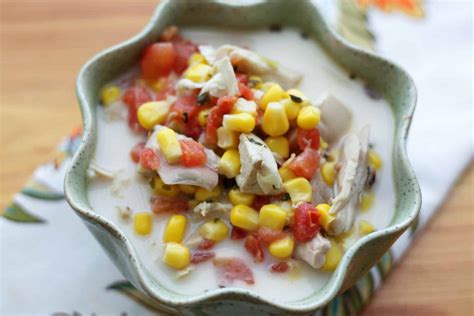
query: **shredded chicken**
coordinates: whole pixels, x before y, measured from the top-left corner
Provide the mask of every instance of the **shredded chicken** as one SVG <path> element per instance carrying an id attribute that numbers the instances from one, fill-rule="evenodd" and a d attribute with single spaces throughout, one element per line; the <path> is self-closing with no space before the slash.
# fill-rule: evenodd
<path id="1" fill-rule="evenodd" d="M 338 142 L 341 137 L 350 129 L 352 122 L 352 113 L 350 109 L 344 105 L 336 98 L 330 94 L 326 94 L 317 102 L 321 111 L 321 120 L 318 127 L 323 139 L 330 144 L 334 144 Z"/>
<path id="2" fill-rule="evenodd" d="M 320 172 L 319 169 L 317 173 L 311 181 L 311 185 L 313 193 L 313 195 L 312 202 L 317 205 L 317 204 L 326 203 L 330 202 L 334 195 L 332 187 L 328 186 L 324 181 L 322 177 Z"/>
<path id="3" fill-rule="evenodd" d="M 237 79 L 231 63 L 228 57 L 225 57 L 215 62 L 213 69 L 214 74 L 212 78 L 205 83 L 200 93 L 202 94 L 208 92 L 211 96 L 218 97 L 229 95 L 233 96 L 238 94 L 239 91 Z"/>
<path id="4" fill-rule="evenodd" d="M 98 165 L 95 161 L 91 161 L 91 162 L 87 170 L 87 176 L 90 180 L 97 177 L 108 180 L 113 180 L 116 174 L 116 172 L 109 170 Z"/>
<path id="5" fill-rule="evenodd" d="M 226 218 L 230 215 L 228 215 L 232 207 L 232 204 L 227 203 L 213 202 L 208 202 L 204 201 L 206 202 L 202 202 L 195 206 L 193 210 L 195 214 L 199 214 L 201 216 L 206 218 L 209 217 L 213 217 Z"/>
<path id="6" fill-rule="evenodd" d="M 329 240 L 325 238 L 319 232 L 314 238 L 307 242 L 297 245 L 296 250 L 296 256 L 300 258 L 306 262 L 312 267 L 316 269 L 321 268 L 325 261 L 325 255 L 330 248 L 330 244 Z"/>

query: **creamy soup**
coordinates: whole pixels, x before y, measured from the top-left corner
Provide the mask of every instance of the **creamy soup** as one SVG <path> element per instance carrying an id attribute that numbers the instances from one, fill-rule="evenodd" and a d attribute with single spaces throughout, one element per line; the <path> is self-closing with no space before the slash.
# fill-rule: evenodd
<path id="1" fill-rule="evenodd" d="M 302 38 L 298 32 L 285 29 L 279 32 L 261 31 L 219 31 L 207 29 L 183 29 L 182 36 L 196 43 L 218 47 L 225 44 L 237 45 L 248 48 L 302 74 L 303 78 L 298 87 L 314 104 L 324 94 L 333 95 L 352 111 L 352 121 L 349 133 L 358 133 L 366 125 L 370 126 L 369 144 L 381 158 L 383 165 L 377 172 L 376 182 L 371 190 L 373 198 L 370 209 L 357 211 L 352 234 L 347 234 L 340 244 L 342 249 L 349 247 L 361 235 L 358 229 L 361 220 L 368 221 L 376 230 L 386 227 L 392 218 L 394 206 L 394 192 L 391 174 L 394 121 L 389 105 L 383 99 L 370 97 L 362 81 L 349 76 L 348 72 L 337 65 L 313 40 Z M 178 277 L 178 272 L 162 262 L 164 248 L 163 233 L 170 214 L 153 215 L 153 230 L 146 237 L 135 234 L 133 221 L 122 214 L 150 211 L 150 201 L 153 191 L 145 177 L 137 172 L 137 164 L 130 159 L 130 150 L 139 142 L 145 141 L 146 137 L 131 130 L 127 124 L 126 106 L 116 106 L 114 112 L 97 105 L 97 140 L 93 164 L 107 170 L 100 175 L 91 178 L 88 185 L 88 196 L 93 209 L 117 225 L 129 239 L 135 248 L 140 260 L 156 281 L 172 291 L 192 295 L 217 289 L 220 283 L 212 259 L 195 265 L 186 276 Z M 331 276 L 331 272 L 315 269 L 301 260 L 292 260 L 292 268 L 285 273 L 273 273 L 270 267 L 281 260 L 273 258 L 264 246 L 264 262 L 255 263 L 255 258 L 243 248 L 244 239 L 236 240 L 226 239 L 213 245 L 214 258 L 227 257 L 241 258 L 253 272 L 254 284 L 249 284 L 238 280 L 225 286 L 246 288 L 261 296 L 282 301 L 292 301 L 306 297 L 322 288 Z M 203 223 L 190 217 L 185 234 L 184 241 Z M 127 79 L 136 75 L 138 71 L 134 70 L 114 82 L 123 88 Z M 113 178 L 108 178 L 108 173 L 113 174 Z"/>

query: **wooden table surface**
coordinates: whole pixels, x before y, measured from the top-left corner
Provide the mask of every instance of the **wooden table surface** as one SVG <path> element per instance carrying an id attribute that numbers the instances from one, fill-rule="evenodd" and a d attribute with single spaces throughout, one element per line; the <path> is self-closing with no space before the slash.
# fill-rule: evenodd
<path id="1" fill-rule="evenodd" d="M 96 52 L 131 36 L 143 27 L 155 6 L 155 1 L 95 0 L 69 1 L 57 0 L 1 0 L 1 129 L 0 174 L 1 180 L 0 207 L 4 207 L 14 193 L 19 190 L 37 165 L 49 159 L 58 141 L 81 121 L 74 89 L 76 75 L 82 64 Z M 474 182 L 474 167 L 470 166 L 453 190 L 449 198 L 418 240 L 413 245 L 403 261 L 391 274 L 388 280 L 365 311 L 365 315 L 472 315 L 474 290 L 473 277 L 474 264 L 473 253 L 474 209 L 473 204 Z"/>

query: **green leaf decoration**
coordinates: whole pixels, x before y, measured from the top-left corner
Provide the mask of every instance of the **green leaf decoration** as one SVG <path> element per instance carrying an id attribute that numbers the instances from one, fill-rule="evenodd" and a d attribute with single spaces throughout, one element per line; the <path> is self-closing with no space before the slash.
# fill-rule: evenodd
<path id="1" fill-rule="evenodd" d="M 130 282 L 124 280 L 122 281 L 118 281 L 111 284 L 107 287 L 107 290 L 113 290 L 118 292 L 122 294 L 135 301 L 142 306 L 152 311 L 164 313 L 166 315 L 172 314 L 176 314 L 178 312 L 158 303 L 149 297 L 145 294 L 135 288 Z"/>
<path id="2" fill-rule="evenodd" d="M 0 215 L 5 218 L 12 221 L 22 223 L 43 223 L 46 221 L 28 212 L 23 208 L 17 204 L 13 202 L 6 207 Z"/>
<path id="3" fill-rule="evenodd" d="M 36 180 L 32 179 L 25 186 L 21 191 L 21 193 L 22 193 L 30 197 L 31 197 L 43 200 L 60 200 L 64 199 L 64 194 L 59 192 L 54 191 L 49 187 L 41 183 Z"/>
<path id="4" fill-rule="evenodd" d="M 375 42 L 375 36 L 369 28 L 368 17 L 366 8 L 364 8 L 358 5 L 357 0 L 339 0 L 338 4 L 339 10 L 339 15 L 337 27 L 337 30 L 339 34 L 350 42 L 356 45 L 370 50 L 374 50 Z"/>
<path id="5" fill-rule="evenodd" d="M 389 250 L 379 261 L 377 264 L 377 269 L 379 272 L 382 279 L 385 279 L 388 273 L 391 269 L 393 265 L 393 256 L 391 250 Z"/>

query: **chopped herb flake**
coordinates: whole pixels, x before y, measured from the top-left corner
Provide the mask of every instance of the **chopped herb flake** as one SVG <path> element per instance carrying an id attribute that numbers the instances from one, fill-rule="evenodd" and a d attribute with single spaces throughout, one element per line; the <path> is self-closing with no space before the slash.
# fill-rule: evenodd
<path id="1" fill-rule="evenodd" d="M 204 93 L 199 94 L 197 98 L 197 101 L 198 105 L 203 105 L 209 102 L 209 99 L 210 97 L 208 92 L 204 92 Z"/>
<path id="2" fill-rule="evenodd" d="M 290 200 L 290 195 L 287 193 L 283 194 L 281 197 L 281 201 L 286 201 Z"/>
<path id="3" fill-rule="evenodd" d="M 303 99 L 302 98 L 295 95 L 290 94 L 290 97 L 293 102 L 298 103 L 302 103 L 303 101 Z"/>
<path id="4" fill-rule="evenodd" d="M 260 146 L 264 146 L 263 144 L 251 138 L 248 138 L 249 142 L 250 142 L 256 145 Z"/>
<path id="5" fill-rule="evenodd" d="M 188 118 L 189 116 L 187 112 L 183 112 L 182 117 L 183 122 L 186 123 L 188 122 Z"/>

